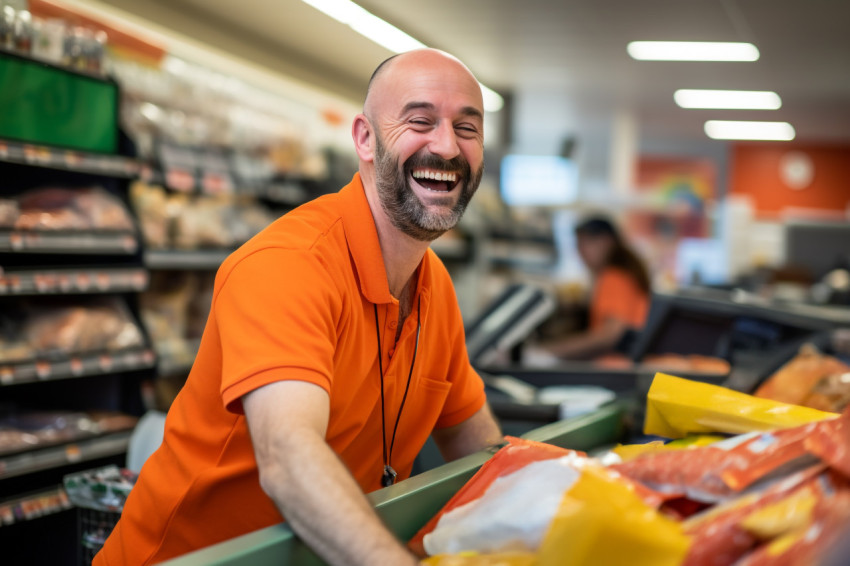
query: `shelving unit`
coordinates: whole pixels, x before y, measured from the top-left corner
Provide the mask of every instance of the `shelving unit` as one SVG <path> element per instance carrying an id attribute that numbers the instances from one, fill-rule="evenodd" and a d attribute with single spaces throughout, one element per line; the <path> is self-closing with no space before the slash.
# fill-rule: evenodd
<path id="1" fill-rule="evenodd" d="M 113 155 L 87 153 L 69 149 L 56 148 L 43 145 L 29 144 L 0 138 L 0 162 L 28 165 L 71 172 L 84 173 L 127 179 L 139 177 L 142 165 L 139 161 L 128 157 Z"/>
<path id="2" fill-rule="evenodd" d="M 123 431 L 103 435 L 93 438 L 64 443 L 56 446 L 46 447 L 8 456 L 0 456 L 0 480 L 46 470 L 60 468 L 64 465 L 96 460 L 107 457 L 118 456 L 126 453 L 132 431 Z"/>
<path id="3" fill-rule="evenodd" d="M 16 312 L 51 314 L 53 308 L 77 312 L 105 301 L 128 313 L 129 323 L 137 326 L 141 337 L 129 346 L 88 346 L 84 352 L 55 346 L 35 346 L 58 338 L 33 343 L 31 336 L 2 329 L 1 339 L 26 343 L 26 353 L 12 354 L 0 349 L 0 391 L 3 401 L 2 416 L 38 418 L 35 413 L 109 411 L 134 417 L 143 414 L 142 383 L 155 378 L 157 358 L 141 322 L 137 295 L 149 285 L 150 273 L 143 263 L 141 235 L 129 204 L 128 185 L 141 174 L 142 162 L 105 149 L 100 152 L 48 145 L 42 141 L 9 139 L 0 127 L 0 199 L 19 202 L 19 197 L 34 189 L 54 187 L 73 192 L 93 186 L 129 211 L 134 225 L 122 230 L 95 228 L 114 224 L 92 222 L 90 230 L 16 228 L 8 222 L 0 230 L 0 310 L 7 318 Z M 122 420 L 118 429 L 68 428 L 49 442 L 50 435 L 34 436 L 40 441 L 32 446 L 0 445 L 0 544 L 26 547 L 30 564 L 73 564 L 77 518 L 60 484 L 65 474 L 106 464 L 124 465 L 133 419 Z M 73 81 L 81 81 L 114 98 L 115 115 L 99 115 L 104 138 L 120 139 L 117 127 L 118 90 L 115 82 L 40 63 L 37 71 L 53 73 L 73 89 Z M 25 57 L 0 53 L 0 63 L 26 67 L 29 63 Z M 52 115 L 42 119 L 42 135 L 58 119 Z M 90 104 L 89 113 L 104 112 L 99 104 Z M 50 537 L 55 533 L 56 544 L 43 544 Z M 88 117 L 73 114 L 76 123 Z M 69 325 L 64 332 L 79 332 Z M 17 87 L 3 83 L 0 89 Z"/>
<path id="4" fill-rule="evenodd" d="M 133 267 L 119 268 L 94 268 L 55 269 L 51 268 L 33 269 L 9 269 L 0 273 L 0 296 L 7 295 L 19 296 L 85 294 L 93 292 L 114 293 L 138 292 L 147 288 L 149 277 L 147 270 Z"/>

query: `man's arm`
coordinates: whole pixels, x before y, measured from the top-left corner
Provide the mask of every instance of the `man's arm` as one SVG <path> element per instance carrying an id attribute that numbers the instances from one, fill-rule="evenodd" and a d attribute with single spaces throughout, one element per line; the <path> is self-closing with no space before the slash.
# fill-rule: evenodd
<path id="1" fill-rule="evenodd" d="M 451 461 L 499 443 L 503 438 L 502 432 L 487 403 L 482 408 L 466 420 L 455 426 L 434 430 L 432 436 L 446 462 Z"/>
<path id="2" fill-rule="evenodd" d="M 326 392 L 314 384 L 296 381 L 284 381 L 264 386 L 246 395 L 242 399 L 258 465 L 261 485 L 297 534 L 322 558 L 332 565 L 379 564 L 416 565 L 416 561 L 385 527 L 353 478 L 325 441 L 329 412 L 329 399 Z"/>
<path id="3" fill-rule="evenodd" d="M 540 345 L 559 358 L 570 360 L 581 360 L 590 359 L 596 356 L 609 353 L 613 350 L 627 329 L 627 324 L 616 318 L 607 318 L 601 327 L 595 330 L 583 332 L 551 343 Z"/>

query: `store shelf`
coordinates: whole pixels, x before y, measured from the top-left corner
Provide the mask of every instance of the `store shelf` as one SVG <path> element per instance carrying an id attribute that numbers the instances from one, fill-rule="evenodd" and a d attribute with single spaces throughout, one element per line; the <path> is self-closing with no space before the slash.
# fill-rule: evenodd
<path id="1" fill-rule="evenodd" d="M 149 269 L 162 270 L 216 270 L 221 264 L 233 251 L 232 249 L 212 249 L 208 250 L 147 250 L 144 254 L 144 263 Z"/>
<path id="2" fill-rule="evenodd" d="M 0 363 L 0 386 L 6 386 L 32 382 L 47 381 L 118 373 L 151 368 L 156 365 L 156 356 L 151 348 L 135 348 L 126 350 L 82 355 L 56 359 L 34 359 L 12 363 Z"/>
<path id="3" fill-rule="evenodd" d="M 82 254 L 114 254 L 127 255 L 135 253 L 138 248 L 138 241 L 133 233 L 125 232 L 36 231 L 9 230 L 0 230 L 0 252 Z"/>
<path id="4" fill-rule="evenodd" d="M 8 478 L 60 467 L 66 465 L 119 455 L 126 452 L 132 431 L 128 430 L 63 444 L 47 448 L 43 448 L 0 458 L 0 480 Z"/>
<path id="5" fill-rule="evenodd" d="M 19 523 L 72 509 L 73 505 L 64 490 L 60 485 L 53 488 L 5 500 L 0 502 L 0 527 Z"/>
<path id="6" fill-rule="evenodd" d="M 140 164 L 137 160 L 127 157 L 104 154 L 97 154 L 18 142 L 0 139 L 0 162 L 14 163 L 60 170 L 92 174 L 120 178 L 137 178 L 140 172 Z"/>
<path id="7" fill-rule="evenodd" d="M 150 275 L 144 268 L 105 268 L 101 269 L 51 269 L 29 270 L 0 270 L 0 296 L 18 296 L 93 293 L 116 293 L 144 291 L 147 287 Z"/>

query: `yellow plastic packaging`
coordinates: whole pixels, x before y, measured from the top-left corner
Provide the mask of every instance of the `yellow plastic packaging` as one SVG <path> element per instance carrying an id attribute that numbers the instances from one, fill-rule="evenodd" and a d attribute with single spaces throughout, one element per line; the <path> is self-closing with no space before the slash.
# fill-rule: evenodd
<path id="1" fill-rule="evenodd" d="M 775 503 L 754 511 L 741 521 L 741 526 L 750 533 L 762 540 L 768 540 L 780 537 L 794 531 L 802 530 L 809 526 L 812 521 L 814 508 L 817 503 L 817 498 L 811 488 L 805 488 Z"/>
<path id="2" fill-rule="evenodd" d="M 751 396 L 722 387 L 688 380 L 657 372 L 647 396 L 646 420 L 644 427 L 645 433 L 672 438 L 681 438 L 689 434 L 720 433 L 736 434 L 790 427 L 830 418 L 836 418 L 836 414 Z"/>
<path id="3" fill-rule="evenodd" d="M 692 435 L 681 439 L 666 443 L 661 441 L 655 441 L 643 444 L 619 445 L 610 450 L 619 456 L 624 463 L 625 462 L 649 453 L 695 448 L 709 445 L 726 438 L 726 437 L 715 435 Z"/>
<path id="4" fill-rule="evenodd" d="M 600 467 L 588 467 L 565 496 L 538 552 L 538 559 L 535 566 L 644 566 L 678 566 L 686 556 L 691 541 L 683 532 L 680 524 L 663 516 L 648 506 L 636 495 L 631 487 L 613 477 L 610 472 Z"/>

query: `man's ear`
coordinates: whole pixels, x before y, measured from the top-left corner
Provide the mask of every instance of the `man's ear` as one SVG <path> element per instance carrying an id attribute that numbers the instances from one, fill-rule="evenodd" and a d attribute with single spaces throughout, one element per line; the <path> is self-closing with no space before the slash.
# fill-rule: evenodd
<path id="1" fill-rule="evenodd" d="M 372 125 L 364 114 L 358 114 L 354 119 L 352 126 L 352 136 L 356 152 L 360 160 L 364 162 L 371 162 L 374 160 L 375 148 L 375 135 L 372 129 Z"/>

